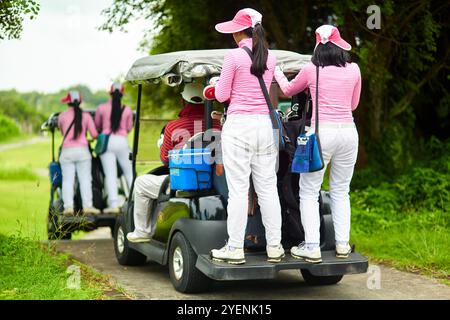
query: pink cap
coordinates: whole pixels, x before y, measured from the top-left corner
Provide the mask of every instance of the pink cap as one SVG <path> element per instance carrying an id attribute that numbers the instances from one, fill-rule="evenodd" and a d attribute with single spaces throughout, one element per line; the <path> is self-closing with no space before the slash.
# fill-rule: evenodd
<path id="1" fill-rule="evenodd" d="M 110 91 L 111 95 L 114 91 L 119 90 L 122 95 L 124 94 L 125 89 L 123 84 L 116 82 L 111 85 Z"/>
<path id="2" fill-rule="evenodd" d="M 331 25 L 323 25 L 318 28 L 317 28 L 315 32 L 316 36 L 316 44 L 315 49 L 320 44 L 318 43 L 326 44 L 327 42 L 331 42 L 344 50 L 348 51 L 352 48 L 350 44 L 343 39 L 341 37 L 338 29 L 335 27 Z"/>
<path id="3" fill-rule="evenodd" d="M 80 93 L 77 91 L 70 91 L 66 96 L 61 99 L 61 103 L 66 103 L 64 104 L 71 103 L 77 100 L 78 101 L 81 103 L 82 99 Z"/>
<path id="4" fill-rule="evenodd" d="M 228 34 L 235 33 L 255 26 L 262 23 L 262 16 L 259 12 L 255 10 L 250 8 L 239 10 L 233 19 L 233 20 L 217 24 L 215 28 L 218 32 Z"/>

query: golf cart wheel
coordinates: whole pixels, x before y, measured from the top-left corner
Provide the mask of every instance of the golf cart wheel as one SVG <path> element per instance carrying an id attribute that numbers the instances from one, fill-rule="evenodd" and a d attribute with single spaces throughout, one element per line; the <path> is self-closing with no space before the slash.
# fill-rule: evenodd
<path id="1" fill-rule="evenodd" d="M 126 237 L 127 231 L 122 215 L 117 218 L 114 234 L 114 244 L 115 254 L 118 261 L 120 265 L 134 266 L 141 265 L 146 262 L 146 256 L 135 250 L 129 247 L 129 243 Z"/>
<path id="2" fill-rule="evenodd" d="M 301 273 L 305 281 L 308 285 L 317 286 L 328 285 L 332 285 L 336 284 L 342 280 L 343 276 L 344 275 L 330 276 L 316 276 L 312 274 L 309 270 L 305 269 L 300 269 Z"/>
<path id="3" fill-rule="evenodd" d="M 212 280 L 199 271 L 195 266 L 197 259 L 197 255 L 186 238 L 181 232 L 177 232 L 173 237 L 171 241 L 169 253 L 169 269 L 170 279 L 175 289 L 180 292 L 185 293 L 198 293 L 208 290 L 212 282 Z"/>

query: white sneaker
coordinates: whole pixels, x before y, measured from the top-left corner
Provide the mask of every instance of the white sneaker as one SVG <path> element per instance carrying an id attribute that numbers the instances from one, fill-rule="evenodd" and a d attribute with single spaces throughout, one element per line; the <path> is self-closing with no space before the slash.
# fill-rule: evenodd
<path id="1" fill-rule="evenodd" d="M 211 257 L 213 261 L 222 262 L 228 262 L 226 263 L 237 265 L 246 263 L 245 258 L 244 251 L 242 248 L 238 248 L 230 247 L 227 243 L 223 248 L 219 249 L 215 249 L 211 250 Z"/>
<path id="2" fill-rule="evenodd" d="M 293 258 L 298 259 L 303 259 L 308 262 L 313 263 L 318 263 L 322 262 L 320 247 L 316 249 L 310 250 L 309 250 L 304 242 L 298 246 L 292 247 L 291 250 L 291 254 Z"/>
<path id="3" fill-rule="evenodd" d="M 84 208 L 83 210 L 84 214 L 91 215 L 98 215 L 102 212 L 98 209 L 93 207 L 88 207 L 90 208 Z"/>
<path id="4" fill-rule="evenodd" d="M 348 258 L 350 254 L 352 251 L 352 249 L 348 243 L 345 245 L 336 245 L 336 257 L 339 258 L 343 259 Z"/>
<path id="5" fill-rule="evenodd" d="M 103 210 L 104 215 L 105 214 L 111 214 L 116 215 L 120 214 L 120 208 L 116 207 L 118 208 L 111 208 L 109 207 Z"/>
<path id="6" fill-rule="evenodd" d="M 285 256 L 285 252 L 283 247 L 280 243 L 278 246 L 267 246 L 266 248 L 268 259 L 267 261 L 269 262 L 276 263 L 281 262 L 282 258 L 286 257 Z"/>
<path id="7" fill-rule="evenodd" d="M 128 241 L 132 242 L 133 243 L 143 243 L 150 242 L 151 238 L 150 235 L 142 235 L 136 232 L 130 232 L 132 233 L 128 233 L 127 236 Z"/>
<path id="8" fill-rule="evenodd" d="M 73 208 L 66 208 L 65 210 L 64 208 L 63 215 L 66 217 L 70 217 L 74 216 L 74 212 Z"/>

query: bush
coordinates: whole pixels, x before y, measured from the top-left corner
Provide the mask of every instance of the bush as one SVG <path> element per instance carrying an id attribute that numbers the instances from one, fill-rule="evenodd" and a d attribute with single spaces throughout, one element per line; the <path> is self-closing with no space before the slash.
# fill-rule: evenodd
<path id="1" fill-rule="evenodd" d="M 0 115 L 0 142 L 2 142 L 20 135 L 20 130 L 16 123 L 11 119 L 1 114 Z"/>

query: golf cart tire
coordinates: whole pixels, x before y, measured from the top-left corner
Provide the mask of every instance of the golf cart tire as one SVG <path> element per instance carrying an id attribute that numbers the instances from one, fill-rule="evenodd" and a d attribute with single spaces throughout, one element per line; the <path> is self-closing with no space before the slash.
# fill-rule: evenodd
<path id="1" fill-rule="evenodd" d="M 117 218 L 116 225 L 114 231 L 114 249 L 117 261 L 122 265 L 127 266 L 135 266 L 142 265 L 147 261 L 147 257 L 134 249 L 130 248 L 126 235 L 128 232 L 124 222 L 123 216 L 122 215 Z M 123 242 L 123 247 L 121 251 L 119 248 L 119 244 L 120 236 Z"/>
<path id="2" fill-rule="evenodd" d="M 197 256 L 189 242 L 181 232 L 177 232 L 172 238 L 169 251 L 169 273 L 171 282 L 176 290 L 183 293 L 198 293 L 207 291 L 210 287 L 212 283 L 212 280 L 204 275 L 201 271 L 196 268 Z M 177 248 L 181 249 L 183 264 L 181 279 L 176 278 L 174 267 L 174 253 Z"/>
<path id="3" fill-rule="evenodd" d="M 343 275 L 328 276 L 316 276 L 312 274 L 309 270 L 305 269 L 300 269 L 303 278 L 308 285 L 313 286 L 317 286 L 334 285 L 341 281 L 343 277 Z"/>

